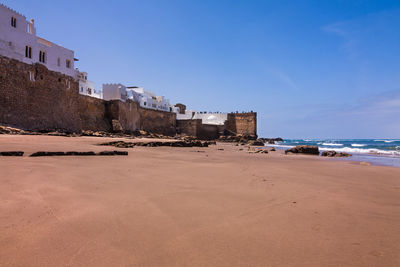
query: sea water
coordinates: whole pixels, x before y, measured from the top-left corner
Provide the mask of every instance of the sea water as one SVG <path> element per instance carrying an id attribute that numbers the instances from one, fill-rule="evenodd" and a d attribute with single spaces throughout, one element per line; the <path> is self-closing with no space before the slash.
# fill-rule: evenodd
<path id="1" fill-rule="evenodd" d="M 280 149 L 287 149 L 299 145 L 309 145 L 318 146 L 320 151 L 324 151 L 333 150 L 337 152 L 344 152 L 352 154 L 354 156 L 344 159 L 347 160 L 366 161 L 376 165 L 383 165 L 400 167 L 400 139 L 287 139 L 282 142 L 278 142 L 274 145 L 267 145 L 269 146 L 273 146 Z"/>

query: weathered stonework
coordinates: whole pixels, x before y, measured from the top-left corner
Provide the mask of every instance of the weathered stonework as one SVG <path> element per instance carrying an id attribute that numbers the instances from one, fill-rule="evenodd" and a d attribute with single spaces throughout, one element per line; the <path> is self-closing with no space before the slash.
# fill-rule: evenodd
<path id="1" fill-rule="evenodd" d="M 253 135 L 257 136 L 257 113 L 255 112 L 250 112 L 246 113 L 228 113 L 227 128 L 228 132 L 233 133 L 231 134 Z"/>
<path id="2" fill-rule="evenodd" d="M 77 132 L 81 130 L 88 130 L 107 131 L 110 127 L 109 121 L 104 120 L 105 114 L 104 101 L 97 99 L 83 96 L 78 94 L 78 83 L 71 77 L 58 73 L 50 71 L 44 66 L 40 64 L 29 65 L 12 59 L 0 57 L 0 123 L 17 126 L 29 130 L 37 130 L 42 131 L 49 130 L 61 130 Z M 29 72 L 33 73 L 34 81 L 29 80 Z"/>
<path id="3" fill-rule="evenodd" d="M 49 71 L 44 65 L 38 64 L 30 65 L 15 60 L 0 56 L 0 123 L 15 126 L 26 130 L 45 131 L 57 131 L 79 132 L 83 130 L 102 131 L 113 131 L 112 120 L 118 120 L 124 131 L 129 132 L 137 130 L 143 130 L 171 135 L 175 134 L 176 118 L 176 113 L 165 112 L 143 109 L 136 102 L 106 101 L 82 95 L 78 91 L 78 83 L 71 77 L 55 72 Z M 34 75 L 34 81 L 29 80 L 29 71 Z"/>
<path id="4" fill-rule="evenodd" d="M 181 133 L 197 137 L 201 139 L 215 139 L 227 133 L 232 134 L 257 135 L 256 113 L 229 113 L 227 122 L 223 125 L 202 124 L 202 120 L 181 120 L 177 121 L 175 113 L 141 108 L 137 102 L 130 101 L 122 102 L 117 100 L 107 101 L 82 95 L 78 91 L 78 83 L 72 77 L 48 70 L 44 65 L 38 64 L 30 65 L 15 60 L 0 56 L 0 123 L 28 130 L 41 131 L 55 131 L 80 132 L 84 130 L 101 131 L 119 131 L 130 132 L 141 130 L 168 135 L 174 135 L 177 129 Z M 30 81 L 30 73 L 33 77 L 34 81 Z"/>

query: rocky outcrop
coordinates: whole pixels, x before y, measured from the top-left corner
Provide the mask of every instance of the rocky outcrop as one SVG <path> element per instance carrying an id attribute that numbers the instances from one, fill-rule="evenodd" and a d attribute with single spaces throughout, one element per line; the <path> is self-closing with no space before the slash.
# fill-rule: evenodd
<path id="1" fill-rule="evenodd" d="M 222 135 L 219 137 L 219 141 L 226 142 L 235 142 L 246 143 L 250 141 L 251 140 L 257 140 L 257 136 L 255 135 L 246 135 L 238 134 L 236 135 Z"/>
<path id="2" fill-rule="evenodd" d="M 301 146 L 298 146 L 291 148 L 287 150 L 285 150 L 285 154 L 291 154 L 289 153 L 300 154 L 298 153 L 302 154 L 319 155 L 319 150 L 318 146 L 303 145 L 299 145 Z"/>
<path id="3" fill-rule="evenodd" d="M 321 154 L 321 156 L 326 157 L 348 157 L 352 156 L 351 154 L 343 152 L 329 151 L 323 151 Z"/>
<path id="4" fill-rule="evenodd" d="M 174 147 L 207 147 L 211 144 L 213 144 L 211 142 L 195 140 L 191 140 L 193 141 L 178 141 L 156 142 L 129 142 L 119 141 L 103 143 L 102 143 L 98 145 L 105 146 L 114 146 L 120 148 L 132 148 L 136 146 L 155 147 L 165 146 Z"/>
<path id="5" fill-rule="evenodd" d="M 282 142 L 283 140 L 283 139 L 279 137 L 277 138 L 260 138 L 260 140 L 261 140 L 265 143 L 271 144 L 275 144 L 277 142 Z"/>
<path id="6" fill-rule="evenodd" d="M 120 120 L 117 120 L 113 119 L 112 122 L 112 132 L 119 133 L 123 132 L 124 130 L 120 122 L 118 121 Z"/>
<path id="7" fill-rule="evenodd" d="M 30 157 L 34 157 L 53 156 L 109 156 L 124 155 L 128 155 L 128 151 L 103 151 L 98 153 L 92 152 L 94 151 L 84 152 L 71 151 L 67 152 L 52 152 L 40 151 L 34 153 L 30 155 Z"/>
<path id="8" fill-rule="evenodd" d="M 258 140 L 252 140 L 248 141 L 247 145 L 254 146 L 263 146 L 266 144 L 260 139 L 256 139 Z"/>
<path id="9" fill-rule="evenodd" d="M 24 152 L 22 151 L 8 151 L 4 152 L 0 152 L 0 156 L 23 156 Z"/>

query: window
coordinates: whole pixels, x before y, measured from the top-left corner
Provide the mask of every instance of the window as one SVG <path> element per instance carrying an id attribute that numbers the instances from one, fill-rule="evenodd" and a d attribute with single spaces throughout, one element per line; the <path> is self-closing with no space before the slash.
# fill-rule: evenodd
<path id="1" fill-rule="evenodd" d="M 59 57 L 58 56 L 57 62 L 57 66 L 59 66 L 60 68 L 61 62 L 61 61 Z"/>
<path id="2" fill-rule="evenodd" d="M 11 26 L 15 28 L 16 28 L 16 19 L 17 18 L 13 17 L 11 19 Z"/>
<path id="3" fill-rule="evenodd" d="M 25 55 L 26 58 L 32 58 L 32 48 L 30 46 L 26 46 Z"/>
<path id="4" fill-rule="evenodd" d="M 39 62 L 46 63 L 46 52 L 40 51 L 39 54 Z"/>
<path id="5" fill-rule="evenodd" d="M 67 59 L 66 62 L 66 66 L 67 68 L 71 68 L 71 61 Z"/>
<path id="6" fill-rule="evenodd" d="M 81 91 L 83 94 L 84 90 L 84 87 L 81 87 Z"/>
<path id="7" fill-rule="evenodd" d="M 144 102 L 144 106 L 146 106 L 146 104 L 148 103 Z"/>
<path id="8" fill-rule="evenodd" d="M 32 71 L 30 71 L 28 72 L 29 76 L 29 80 L 31 81 L 35 81 L 34 74 L 34 72 Z"/>
<path id="9" fill-rule="evenodd" d="M 92 89 L 90 88 L 88 88 L 87 91 L 90 96 L 92 93 Z"/>

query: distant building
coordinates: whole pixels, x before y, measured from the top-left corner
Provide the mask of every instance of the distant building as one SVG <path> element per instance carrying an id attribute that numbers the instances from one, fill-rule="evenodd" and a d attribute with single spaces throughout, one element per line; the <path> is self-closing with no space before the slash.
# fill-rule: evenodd
<path id="1" fill-rule="evenodd" d="M 25 16 L 9 8 L 2 4 L 0 4 L 0 55 L 2 55 L 29 64 L 39 63 L 45 65 L 49 70 L 58 72 L 70 76 L 75 77 L 74 60 L 74 51 L 68 49 L 36 36 L 36 30 L 33 18 L 28 22 Z"/>
<path id="2" fill-rule="evenodd" d="M 132 86 L 127 88 L 128 96 L 128 98 L 139 103 L 141 107 L 150 109 L 166 111 L 170 112 L 172 111 L 172 107 L 170 104 L 169 100 L 167 99 L 163 96 L 157 96 L 152 92 L 148 91 L 141 87 Z"/>
<path id="3" fill-rule="evenodd" d="M 119 100 L 125 102 L 127 99 L 127 93 L 126 86 L 123 85 L 119 83 L 117 84 L 103 84 L 102 88 L 103 98 L 103 99 L 108 101 L 111 100 Z"/>
<path id="4" fill-rule="evenodd" d="M 79 92 L 80 94 L 89 96 L 102 99 L 103 98 L 102 93 L 101 91 L 96 90 L 94 86 L 94 82 L 88 80 L 88 73 L 84 72 L 79 72 L 78 68 L 77 70 L 76 68 L 76 75 L 77 79 L 79 82 Z"/>
<path id="5" fill-rule="evenodd" d="M 217 125 L 224 125 L 228 118 L 228 114 L 226 113 L 212 112 L 200 112 L 189 110 L 184 110 L 186 111 L 182 114 L 179 110 L 177 113 L 177 120 L 191 120 L 200 119 L 202 120 L 202 124 Z"/>

